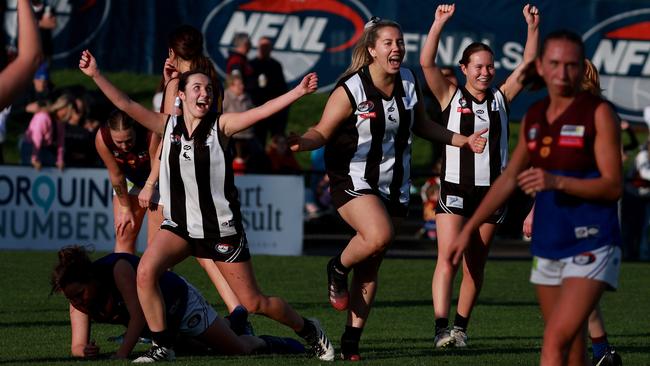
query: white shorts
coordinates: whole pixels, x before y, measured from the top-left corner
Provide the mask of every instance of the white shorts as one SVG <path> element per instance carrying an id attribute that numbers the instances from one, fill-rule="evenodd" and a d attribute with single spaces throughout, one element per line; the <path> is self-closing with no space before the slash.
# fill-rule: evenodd
<path id="1" fill-rule="evenodd" d="M 589 252 L 585 252 L 574 256 L 558 259 L 551 259 L 535 256 L 533 259 L 533 265 L 531 271 L 530 282 L 537 285 L 560 286 L 564 279 L 574 277 L 591 279 L 607 283 L 611 289 L 616 289 L 618 285 L 618 280 L 621 262 L 621 249 L 617 246 L 608 245 Z"/>
<path id="2" fill-rule="evenodd" d="M 132 182 L 130 180 L 126 179 L 127 189 L 128 195 L 138 197 L 141 191 L 141 188 L 136 185 Z M 151 198 L 150 204 L 157 205 L 160 203 L 160 196 L 159 191 L 157 187 L 155 187 L 154 191 L 153 189 L 153 194 Z M 115 197 L 115 192 L 113 189 L 113 194 Z"/>
<path id="3" fill-rule="evenodd" d="M 188 295 L 186 311 L 180 324 L 179 331 L 181 335 L 185 336 L 194 337 L 199 335 L 205 331 L 216 319 L 218 315 L 216 311 L 212 308 L 198 290 L 186 281 L 188 288 Z"/>

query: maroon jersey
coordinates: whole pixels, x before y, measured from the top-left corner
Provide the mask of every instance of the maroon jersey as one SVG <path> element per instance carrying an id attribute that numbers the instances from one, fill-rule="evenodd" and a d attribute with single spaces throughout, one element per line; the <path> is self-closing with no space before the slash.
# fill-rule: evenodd
<path id="1" fill-rule="evenodd" d="M 102 126 L 100 129 L 101 136 L 103 141 L 113 156 L 121 170 L 129 181 L 139 187 L 143 187 L 151 171 L 149 150 L 149 146 L 151 138 L 151 134 L 148 130 L 138 127 L 134 127 L 135 133 L 135 140 L 133 148 L 129 151 L 123 151 L 115 145 L 110 134 L 110 130 L 108 126 Z"/>
<path id="2" fill-rule="evenodd" d="M 604 100 L 587 92 L 579 93 L 570 106 L 550 125 L 546 118 L 546 111 L 550 102 L 548 97 L 534 104 L 527 113 L 524 129 L 525 137 L 530 158 L 531 165 L 547 170 L 574 171 L 593 171 L 597 169 L 594 153 L 595 126 L 594 121 L 595 110 Z"/>

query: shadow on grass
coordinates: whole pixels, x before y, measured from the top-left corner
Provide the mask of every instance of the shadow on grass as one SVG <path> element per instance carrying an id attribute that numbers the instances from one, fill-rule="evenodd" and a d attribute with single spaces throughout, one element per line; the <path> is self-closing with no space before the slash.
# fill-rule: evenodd
<path id="1" fill-rule="evenodd" d="M 425 300 L 410 300 L 388 301 L 377 301 L 373 304 L 373 308 L 407 307 L 431 306 L 431 302 L 430 298 Z M 476 306 L 487 306 L 510 307 L 520 307 L 525 306 L 538 307 L 538 303 L 534 301 L 485 301 L 479 300 Z M 457 303 L 457 298 L 452 299 L 452 303 Z M 294 307 L 294 302 L 290 304 Z"/>
<path id="2" fill-rule="evenodd" d="M 52 320 L 54 321 L 35 321 L 27 322 L 23 321 L 13 322 L 0 322 L 0 328 L 29 328 L 40 327 L 63 326 L 70 326 L 70 321 Z"/>

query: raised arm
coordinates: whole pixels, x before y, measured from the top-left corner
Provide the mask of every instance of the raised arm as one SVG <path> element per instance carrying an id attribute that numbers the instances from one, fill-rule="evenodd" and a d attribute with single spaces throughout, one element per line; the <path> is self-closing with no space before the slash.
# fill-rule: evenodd
<path id="1" fill-rule="evenodd" d="M 427 37 L 420 55 L 420 63 L 428 86 L 440 104 L 443 109 L 449 104 L 455 90 L 456 86 L 444 77 L 435 61 L 439 42 L 443 27 L 452 16 L 455 10 L 455 4 L 442 4 L 437 7 L 434 20 Z"/>
<path id="2" fill-rule="evenodd" d="M 129 320 L 123 341 L 118 350 L 115 354 L 115 358 L 126 359 L 134 348 L 146 324 L 143 312 L 138 299 L 136 287 L 136 273 L 132 266 L 125 260 L 120 260 L 114 265 L 113 274 L 116 286 L 123 298 L 129 313 Z"/>
<path id="3" fill-rule="evenodd" d="M 88 50 L 82 52 L 79 64 L 80 70 L 86 75 L 92 78 L 95 83 L 108 99 L 119 109 L 125 112 L 136 121 L 151 131 L 160 135 L 162 134 L 167 116 L 164 114 L 152 111 L 129 98 L 125 93 L 120 90 L 101 74 L 94 57 Z"/>
<path id="4" fill-rule="evenodd" d="M 597 166 L 601 177 L 584 179 L 551 174 L 541 169 L 531 169 L 519 175 L 519 184 L 524 192 L 532 193 L 544 190 L 557 190 L 567 194 L 589 200 L 596 200 L 615 201 L 619 199 L 622 192 L 622 164 L 620 142 L 620 132 L 618 120 L 608 103 L 601 103 L 595 113 L 595 119 L 596 135 L 594 145 L 594 152 Z"/>
<path id="5" fill-rule="evenodd" d="M 320 120 L 317 125 L 311 128 L 301 136 L 291 134 L 287 140 L 291 150 L 295 152 L 302 151 L 308 151 L 315 150 L 326 144 L 334 132 L 343 121 L 352 114 L 353 110 L 349 99 L 343 87 L 337 87 L 330 96 L 327 102 Z"/>
<path id="6" fill-rule="evenodd" d="M 101 129 L 96 133 L 95 144 L 96 150 L 103 161 L 109 173 L 109 179 L 117 197 L 118 201 L 118 207 L 115 207 L 116 211 L 114 218 L 115 227 L 119 236 L 129 223 L 133 228 L 135 224 L 135 219 L 130 204 L 126 179 L 124 174 L 118 165 L 113 155 L 105 144 L 101 136 Z"/>
<path id="7" fill-rule="evenodd" d="M 6 67 L 0 74 L 0 110 L 11 104 L 13 100 L 32 79 L 34 74 L 41 62 L 43 57 L 39 33 L 37 23 L 34 16 L 30 0 L 17 0 L 17 7 L 18 29 L 18 53 L 17 58 Z"/>
<path id="8" fill-rule="evenodd" d="M 521 81 L 522 74 L 527 65 L 535 60 L 537 53 L 539 38 L 539 27 L 540 17 L 538 7 L 528 4 L 523 7 L 523 13 L 527 26 L 527 38 L 523 54 L 523 60 L 515 69 L 500 88 L 500 89 L 510 103 L 519 93 L 523 88 Z"/>
<path id="9" fill-rule="evenodd" d="M 229 137 L 236 133 L 245 129 L 285 108 L 303 96 L 309 94 L 313 93 L 317 90 L 318 82 L 318 78 L 316 73 L 310 73 L 304 77 L 300 83 L 295 88 L 284 94 L 267 102 L 262 105 L 244 112 L 236 113 L 224 113 L 220 118 L 220 127 L 225 135 Z"/>

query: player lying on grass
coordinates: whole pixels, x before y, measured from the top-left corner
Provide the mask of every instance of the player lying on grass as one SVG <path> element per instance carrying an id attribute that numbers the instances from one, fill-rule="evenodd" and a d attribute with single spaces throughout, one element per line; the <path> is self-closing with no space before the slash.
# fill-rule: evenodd
<path id="1" fill-rule="evenodd" d="M 136 273 L 139 257 L 126 253 L 111 253 L 92 262 L 85 248 L 80 246 L 68 246 L 58 251 L 58 261 L 51 275 L 52 292 L 62 292 L 72 305 L 70 313 L 72 336 L 71 352 L 73 356 L 91 358 L 99 356 L 99 347 L 90 336 L 90 320 L 99 323 L 121 324 L 127 327 L 122 343 L 112 358 L 127 358 L 130 354 L 141 335 L 147 336 L 149 332 L 137 295 L 136 284 Z M 160 279 L 160 288 L 166 304 L 165 315 L 169 325 L 179 339 L 197 341 L 201 345 L 218 353 L 228 355 L 241 355 L 257 353 L 304 353 L 304 348 L 301 343 L 293 339 L 268 336 L 239 335 L 246 324 L 247 313 L 241 308 L 227 320 L 218 317 L 216 312 L 193 286 L 180 276 L 167 270 Z"/>

